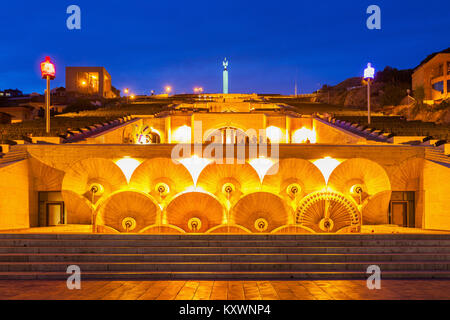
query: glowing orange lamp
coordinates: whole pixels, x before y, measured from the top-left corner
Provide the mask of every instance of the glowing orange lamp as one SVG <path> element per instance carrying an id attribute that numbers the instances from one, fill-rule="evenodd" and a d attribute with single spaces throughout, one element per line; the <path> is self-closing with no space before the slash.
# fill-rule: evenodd
<path id="1" fill-rule="evenodd" d="M 48 76 L 52 81 L 55 77 L 55 68 L 54 64 L 50 61 L 50 57 L 46 56 L 45 61 L 41 63 L 41 70 L 42 78 L 46 80 Z"/>

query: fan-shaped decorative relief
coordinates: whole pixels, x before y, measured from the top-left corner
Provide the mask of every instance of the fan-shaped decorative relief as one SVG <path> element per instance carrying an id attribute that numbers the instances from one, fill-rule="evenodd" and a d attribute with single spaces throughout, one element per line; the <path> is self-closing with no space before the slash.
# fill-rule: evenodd
<path id="1" fill-rule="evenodd" d="M 251 233 L 249 230 L 241 226 L 237 225 L 221 225 L 212 228 L 207 231 L 207 233 L 220 234 L 246 234 Z"/>
<path id="2" fill-rule="evenodd" d="M 140 233 L 157 234 L 180 234 L 185 233 L 185 231 L 178 227 L 170 225 L 163 225 L 155 224 L 157 225 L 152 225 L 147 227 L 143 229 L 141 229 Z"/>
<path id="3" fill-rule="evenodd" d="M 272 233 L 289 234 L 309 233 L 314 233 L 314 231 L 310 229 L 300 225 L 284 225 L 272 231 Z"/>
<path id="4" fill-rule="evenodd" d="M 343 193 L 347 195 L 351 194 L 351 190 L 353 186 L 357 185 L 361 186 L 366 197 L 371 196 L 380 192 L 388 190 L 391 190 L 390 182 L 387 174 L 383 167 L 371 160 L 359 158 L 353 158 L 345 161 L 335 168 L 331 174 L 327 185 L 332 189 Z"/>
<path id="5" fill-rule="evenodd" d="M 309 161 L 302 159 L 284 159 L 268 171 L 263 181 L 263 190 L 265 190 L 282 195 L 283 197 L 292 199 L 300 197 L 300 198 L 309 193 L 323 189 L 326 185 L 324 177 L 318 168 Z M 278 172 L 274 172 L 275 168 L 278 168 Z"/>
<path id="6" fill-rule="evenodd" d="M 64 190 L 62 192 L 62 197 L 64 201 L 64 205 L 66 209 L 67 215 L 67 224 L 92 224 L 93 214 L 93 207 L 90 202 L 84 197 L 72 191 Z"/>
<path id="7" fill-rule="evenodd" d="M 423 158 L 414 158 L 403 161 L 392 171 L 391 180 L 392 190 L 397 191 L 415 191 L 420 190 L 420 181 L 423 171 L 424 162 Z"/>
<path id="8" fill-rule="evenodd" d="M 284 203 L 283 199 L 271 193 L 265 192 L 257 192 L 242 197 L 233 208 L 231 212 L 231 224 L 241 225 L 252 232 L 270 232 L 275 229 L 290 222 L 291 212 L 289 207 Z M 255 222 L 259 221 L 255 227 Z"/>
<path id="9" fill-rule="evenodd" d="M 130 187 L 152 195 L 156 200 L 160 201 L 167 197 L 171 197 L 180 192 L 193 185 L 193 180 L 188 170 L 181 164 L 175 164 L 171 159 L 165 158 L 153 158 L 143 162 L 134 172 L 130 181 Z"/>
<path id="10" fill-rule="evenodd" d="M 62 189 L 62 183 L 64 176 L 64 172 L 60 170 L 51 167 L 32 157 L 29 158 L 30 166 L 32 171 L 32 175 L 34 179 L 34 186 L 36 190 L 41 191 L 53 191 Z"/>
<path id="11" fill-rule="evenodd" d="M 204 192 L 186 192 L 180 194 L 173 198 L 166 208 L 165 219 L 168 224 L 177 226 L 189 233 L 195 233 L 204 232 L 213 227 L 221 224 L 224 219 L 224 208 L 220 202 L 212 195 Z"/>
<path id="12" fill-rule="evenodd" d="M 101 195 L 105 197 L 110 194 L 127 186 L 126 178 L 120 168 L 111 160 L 100 158 L 89 158 L 75 163 L 65 174 L 62 185 L 62 190 L 68 190 L 84 196 L 89 200 L 95 203 L 101 198 L 98 192 L 97 196 L 91 192 L 92 186 L 101 186 L 102 191 Z"/>
<path id="13" fill-rule="evenodd" d="M 212 163 L 205 167 L 201 173 L 197 182 L 197 186 L 216 195 L 220 200 L 230 200 L 233 204 L 244 194 L 257 191 L 260 189 L 260 181 L 258 175 L 251 165 L 247 164 L 220 164 Z"/>
<path id="14" fill-rule="evenodd" d="M 362 224 L 367 225 L 388 224 L 388 217 L 389 207 L 391 196 L 392 191 L 384 191 L 372 196 L 363 203 L 362 210 Z"/>
<path id="15" fill-rule="evenodd" d="M 308 195 L 299 202 L 296 213 L 296 223 L 300 224 L 300 225 L 319 233 L 324 233 L 337 232 L 341 229 L 347 227 L 354 227 L 355 232 L 360 230 L 360 214 L 354 202 L 341 193 L 330 191 L 319 191 Z"/>
<path id="16" fill-rule="evenodd" d="M 156 202 L 151 197 L 151 196 L 144 193 L 132 191 L 121 191 L 111 195 L 100 204 L 97 210 L 97 224 L 111 227 L 121 232 L 139 232 L 146 227 L 147 227 L 156 223 L 160 209 Z"/>

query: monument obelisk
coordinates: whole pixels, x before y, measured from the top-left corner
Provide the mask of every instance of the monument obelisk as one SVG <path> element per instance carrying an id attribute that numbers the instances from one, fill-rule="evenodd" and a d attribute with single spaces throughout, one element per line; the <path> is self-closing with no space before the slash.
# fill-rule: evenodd
<path id="1" fill-rule="evenodd" d="M 228 66 L 228 62 L 226 58 L 225 58 L 223 62 L 223 68 L 224 66 L 223 75 L 223 94 L 228 94 L 228 72 L 227 68 Z"/>

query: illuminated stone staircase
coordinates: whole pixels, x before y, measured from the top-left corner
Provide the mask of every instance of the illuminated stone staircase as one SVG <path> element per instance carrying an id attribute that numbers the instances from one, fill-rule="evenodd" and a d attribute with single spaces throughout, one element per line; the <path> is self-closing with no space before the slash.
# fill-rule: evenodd
<path id="1" fill-rule="evenodd" d="M 19 145 L 15 146 L 11 146 L 11 148 L 9 152 L 5 153 L 0 153 L 0 166 L 14 162 L 24 160 L 28 157 L 27 151 L 24 145 Z"/>
<path id="2" fill-rule="evenodd" d="M 296 235 L 133 235 L 55 234 L 0 234 L 0 279 L 67 279 L 66 268 L 74 264 L 80 266 L 82 279 L 139 280 L 205 279 L 242 280 L 277 279 L 281 280 L 298 279 L 363 279 L 368 277 L 366 270 L 369 265 L 378 265 L 382 272 L 381 277 L 385 279 L 409 279 L 450 278 L 450 234 L 436 234 Z"/>
<path id="3" fill-rule="evenodd" d="M 425 159 L 440 163 L 446 166 L 450 166 L 450 156 L 444 154 L 444 152 L 437 148 L 429 147 L 425 149 Z"/>

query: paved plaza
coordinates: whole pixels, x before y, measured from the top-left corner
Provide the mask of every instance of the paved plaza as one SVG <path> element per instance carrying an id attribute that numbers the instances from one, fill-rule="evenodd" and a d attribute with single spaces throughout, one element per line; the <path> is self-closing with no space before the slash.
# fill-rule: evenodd
<path id="1" fill-rule="evenodd" d="M 369 290 L 366 286 L 366 281 L 360 280 L 274 281 L 86 281 L 82 282 L 80 290 L 68 290 L 65 281 L 9 281 L 0 281 L 0 299 L 5 300 L 116 300 L 273 300 L 417 300 L 425 299 L 444 300 L 450 299 L 450 280 L 382 280 L 380 290 Z"/>

